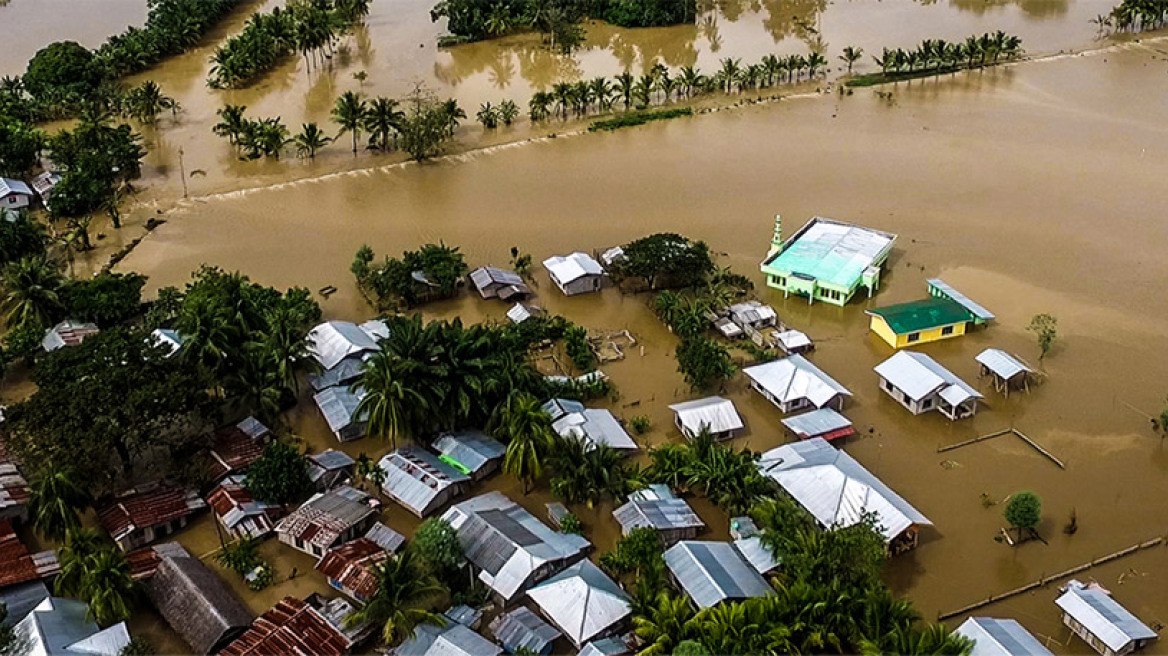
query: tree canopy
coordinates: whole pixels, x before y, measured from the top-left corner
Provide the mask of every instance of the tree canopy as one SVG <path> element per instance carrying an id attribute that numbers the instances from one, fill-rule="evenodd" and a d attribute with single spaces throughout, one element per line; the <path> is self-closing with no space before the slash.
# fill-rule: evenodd
<path id="1" fill-rule="evenodd" d="M 267 445 L 262 456 L 248 467 L 246 479 L 246 487 L 257 500 L 283 505 L 298 501 L 306 497 L 313 490 L 313 484 L 309 476 L 307 460 L 292 447 L 277 441 Z"/>
<path id="2" fill-rule="evenodd" d="M 1013 528 L 1034 530 L 1041 521 L 1041 500 L 1035 493 L 1028 491 L 1021 491 L 1012 496 L 1004 512 L 1004 517 Z"/>
<path id="3" fill-rule="evenodd" d="M 631 242 L 622 247 L 625 257 L 617 261 L 610 267 L 616 275 L 643 279 L 653 290 L 662 287 L 688 287 L 702 282 L 715 268 L 707 245 L 701 241 L 694 242 L 683 236 L 672 233 L 658 233 Z"/>
<path id="4" fill-rule="evenodd" d="M 401 258 L 394 258 L 387 255 L 380 265 L 373 265 L 375 255 L 371 248 L 364 246 L 358 250 L 351 268 L 359 286 L 375 303 L 380 310 L 396 304 L 411 307 L 427 300 L 448 297 L 454 294 L 463 277 L 468 271 L 463 255 L 458 248 L 439 244 L 425 244 L 417 250 L 403 252 Z"/>
<path id="5" fill-rule="evenodd" d="M 38 51 L 28 64 L 27 69 L 22 79 L 25 90 L 39 101 L 72 102 L 87 98 L 93 94 L 104 79 L 103 69 L 91 51 L 73 40 L 52 43 Z"/>

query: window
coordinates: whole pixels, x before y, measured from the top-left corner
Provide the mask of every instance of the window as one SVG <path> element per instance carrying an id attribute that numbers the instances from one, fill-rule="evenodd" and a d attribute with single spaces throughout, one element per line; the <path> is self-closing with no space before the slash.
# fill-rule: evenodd
<path id="1" fill-rule="evenodd" d="M 305 543 L 300 538 L 296 538 L 295 541 L 295 545 L 298 549 L 302 549 L 305 547 Z"/>
<path id="2" fill-rule="evenodd" d="M 884 386 L 887 391 L 892 392 L 896 389 L 895 388 L 891 382 L 887 380 L 883 381 Z"/>
<path id="3" fill-rule="evenodd" d="M 918 341 L 920 338 L 920 332 L 912 332 L 914 333 L 909 333 L 906 340 L 910 343 Z"/>
<path id="4" fill-rule="evenodd" d="M 941 331 L 941 335 L 944 336 L 952 335 L 954 332 L 954 326 L 944 326 Z"/>
<path id="5" fill-rule="evenodd" d="M 922 403 L 921 407 L 922 409 L 927 410 L 931 408 L 933 404 L 933 400 L 931 399 L 927 399 Z"/>

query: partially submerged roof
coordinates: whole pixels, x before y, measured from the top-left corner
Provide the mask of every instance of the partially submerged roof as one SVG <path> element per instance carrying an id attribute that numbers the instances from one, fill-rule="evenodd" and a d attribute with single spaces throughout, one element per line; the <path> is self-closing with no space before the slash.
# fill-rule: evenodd
<path id="1" fill-rule="evenodd" d="M 629 501 L 614 510 L 612 514 L 622 528 L 622 533 L 627 534 L 637 528 L 646 527 L 661 531 L 693 529 L 700 530 L 706 526 L 684 499 L 679 498 L 670 493 L 667 486 L 656 485 L 631 495 Z"/>
<path id="2" fill-rule="evenodd" d="M 504 287 L 496 294 L 505 300 L 518 295 L 525 295 L 530 293 L 530 289 L 521 276 L 513 271 L 491 266 L 482 266 L 470 272 L 469 277 L 476 290 L 481 294 L 488 288 L 494 286 Z"/>
<path id="3" fill-rule="evenodd" d="M 514 653 L 523 649 L 535 654 L 546 653 L 550 646 L 562 634 L 557 629 L 551 626 L 528 608 L 521 606 L 514 610 L 499 616 L 490 625 L 491 631 L 509 652 Z"/>
<path id="4" fill-rule="evenodd" d="M 416 627 L 414 637 L 407 640 L 390 652 L 396 656 L 498 656 L 503 653 L 503 649 L 462 624 L 455 622 L 447 622 L 443 628 L 425 624 Z"/>
<path id="5" fill-rule="evenodd" d="M 714 396 L 671 405 L 668 408 L 675 413 L 678 420 L 684 428 L 694 434 L 699 433 L 703 427 L 715 434 L 742 429 L 744 425 L 732 401 L 718 396 Z"/>
<path id="6" fill-rule="evenodd" d="M 79 601 L 55 597 L 45 597 L 15 624 L 14 629 L 17 641 L 15 645 L 22 656 L 65 656 L 69 655 L 116 656 L 131 640 L 124 621 L 102 630 L 89 618 L 87 605 Z"/>
<path id="7" fill-rule="evenodd" d="M 786 403 L 805 398 L 819 408 L 839 395 L 851 395 L 850 391 L 825 373 L 801 355 L 796 354 L 785 358 L 766 363 L 745 368 L 743 372 L 758 385 L 780 401 Z"/>
<path id="8" fill-rule="evenodd" d="M 262 440 L 271 432 L 254 417 L 249 417 L 237 424 L 220 429 L 215 433 L 210 454 L 213 461 L 213 477 L 217 478 L 246 467 L 261 457 L 264 447 Z"/>
<path id="9" fill-rule="evenodd" d="M 920 400 L 932 393 L 940 391 L 947 401 L 955 405 L 953 399 L 983 398 L 980 393 L 926 354 L 910 351 L 900 351 L 873 368 L 876 373 L 915 400 Z M 947 388 L 955 388 L 946 395 Z"/>
<path id="10" fill-rule="evenodd" d="M 589 642 L 578 652 L 578 656 L 626 656 L 633 653 L 633 650 L 626 644 L 622 638 L 615 636 Z"/>
<path id="11" fill-rule="evenodd" d="M 310 545 L 316 545 L 323 549 L 331 547 L 341 535 L 353 526 L 358 524 L 376 512 L 369 502 L 372 497 L 348 485 L 338 487 L 323 493 L 317 493 L 295 511 L 286 517 L 276 527 L 278 533 L 287 534 Z"/>
<path id="12" fill-rule="evenodd" d="M 862 275 L 865 269 L 875 263 L 890 250 L 897 236 L 893 234 L 820 217 L 814 217 L 790 238 L 784 242 L 778 253 L 768 258 L 764 265 L 773 269 L 812 278 L 830 284 L 842 287 L 851 287 Z"/>
<path id="13" fill-rule="evenodd" d="M 450 488 L 470 481 L 469 476 L 425 450 L 412 447 L 404 447 L 383 456 L 378 465 L 386 474 L 382 487 L 386 494 L 416 514 L 421 515 L 433 510 L 432 506 L 438 498 Z"/>
<path id="14" fill-rule="evenodd" d="M 931 293 L 944 296 L 962 305 L 968 312 L 981 321 L 988 321 L 996 319 L 995 315 L 979 304 L 970 299 L 940 279 L 934 278 L 926 281 Z"/>
<path id="15" fill-rule="evenodd" d="M 208 506 L 195 491 L 167 482 L 158 482 L 120 493 L 98 509 L 98 518 L 103 528 L 118 542 L 136 530 L 167 523 L 190 515 Z"/>
<path id="16" fill-rule="evenodd" d="M 582 413 L 586 408 L 584 404 L 575 400 L 558 398 L 554 398 L 542 404 L 541 408 L 554 421 L 570 413 Z"/>
<path id="17" fill-rule="evenodd" d="M 1068 582 L 1065 592 L 1055 602 L 1065 613 L 1074 619 L 1100 640 L 1113 652 L 1119 652 L 1132 641 L 1156 639 L 1157 634 L 1129 611 L 1096 586 L 1086 586 L 1075 580 Z"/>
<path id="18" fill-rule="evenodd" d="M 1052 656 L 1052 652 L 1044 646 L 1019 623 L 1015 620 L 984 617 L 970 617 L 953 632 L 975 641 L 970 656 Z"/>
<path id="19" fill-rule="evenodd" d="M 912 525 L 932 525 L 931 521 L 845 452 L 834 447 L 821 437 L 787 444 L 763 453 L 758 463 L 760 472 L 774 480 L 824 527 L 846 527 L 858 523 L 867 512 L 875 514 L 882 534 L 890 541 Z"/>
<path id="20" fill-rule="evenodd" d="M 582 252 L 575 252 L 565 256 L 554 256 L 543 261 L 543 266 L 562 284 L 566 284 L 587 276 L 604 274 L 600 264 L 590 256 Z"/>
<path id="21" fill-rule="evenodd" d="M 366 393 L 364 388 L 359 388 L 356 392 L 345 386 L 338 386 L 325 389 L 315 394 L 313 398 L 326 420 L 331 431 L 338 433 L 356 423 L 360 423 L 363 419 L 355 417 L 358 406 Z"/>
<path id="22" fill-rule="evenodd" d="M 500 492 L 492 492 L 462 502 L 449 508 L 442 517 L 454 527 L 464 548 L 466 558 L 480 570 L 479 578 L 504 599 L 510 600 L 525 588 L 530 578 L 550 562 L 554 566 L 568 563 L 584 554 L 591 545 L 586 539 L 578 535 L 558 533 Z"/>
<path id="23" fill-rule="evenodd" d="M 708 608 L 724 601 L 766 596 L 772 593 L 772 589 L 757 571 L 746 562 L 735 548 L 729 542 L 697 541 L 682 541 L 665 551 L 663 558 L 676 580 L 699 608 Z"/>
<path id="24" fill-rule="evenodd" d="M 787 329 L 787 330 L 776 333 L 775 338 L 786 351 L 792 351 L 808 347 L 812 345 L 812 340 L 804 333 L 795 329 Z"/>
<path id="25" fill-rule="evenodd" d="M 574 412 L 561 417 L 553 422 L 553 429 L 560 435 L 564 437 L 572 436 L 581 439 L 594 446 L 605 445 L 618 450 L 636 450 L 640 448 L 629 434 L 623 428 L 612 413 L 603 409 L 586 409 L 581 412 Z"/>
<path id="26" fill-rule="evenodd" d="M 503 444 L 480 431 L 465 430 L 442 434 L 433 446 L 441 455 L 441 460 L 465 474 L 476 474 L 487 466 L 491 461 L 503 458 L 507 450 Z"/>
<path id="27" fill-rule="evenodd" d="M 506 314 L 507 318 L 513 323 L 518 324 L 522 323 L 528 319 L 539 314 L 539 309 L 533 306 L 528 306 L 522 303 L 517 303 L 509 309 Z"/>
<path id="28" fill-rule="evenodd" d="M 351 645 L 349 639 L 317 611 L 304 601 L 293 597 L 285 597 L 261 616 L 240 636 L 219 652 L 219 656 L 339 656 L 347 654 Z"/>
<path id="29" fill-rule="evenodd" d="M 527 594 L 539 609 L 578 647 L 631 615 L 628 595 L 610 578 L 589 560 L 584 559 L 548 580 L 531 589 Z"/>
<path id="30" fill-rule="evenodd" d="M 996 375 L 1008 380 L 1021 373 L 1029 373 L 1033 370 L 1017 358 L 1000 349 L 987 348 L 976 356 L 975 360 Z"/>
<path id="31" fill-rule="evenodd" d="M 359 325 L 345 321 L 329 321 L 314 327 L 308 335 L 310 345 L 309 350 L 312 355 L 324 369 L 331 369 L 347 357 L 365 352 L 376 351 L 378 338 L 389 334 L 384 322 L 372 321 Z"/>
<path id="32" fill-rule="evenodd" d="M 960 304 L 945 298 L 931 297 L 926 299 L 891 305 L 865 311 L 870 315 L 881 317 L 894 333 L 901 335 L 963 323 L 971 320 L 969 311 Z"/>
<path id="33" fill-rule="evenodd" d="M 79 345 L 87 338 L 99 332 L 98 327 L 94 323 L 65 320 L 46 331 L 41 343 L 44 350 L 50 352 L 61 348 Z"/>
<path id="34" fill-rule="evenodd" d="M 855 433 L 851 421 L 832 408 L 821 408 L 805 413 L 781 419 L 783 425 L 801 438 L 822 437 L 829 440 Z"/>
<path id="35" fill-rule="evenodd" d="M 752 325 L 771 322 L 777 319 L 777 312 L 770 306 L 762 303 L 756 300 L 753 300 L 731 305 L 728 309 L 731 315 L 736 322 L 740 324 Z"/>
<path id="36" fill-rule="evenodd" d="M 146 586 L 148 596 L 163 618 L 187 643 L 197 655 L 211 653 L 246 629 L 251 623 L 253 616 L 230 588 L 200 560 L 192 557 L 168 557 L 163 558 L 156 572 L 149 580 Z"/>

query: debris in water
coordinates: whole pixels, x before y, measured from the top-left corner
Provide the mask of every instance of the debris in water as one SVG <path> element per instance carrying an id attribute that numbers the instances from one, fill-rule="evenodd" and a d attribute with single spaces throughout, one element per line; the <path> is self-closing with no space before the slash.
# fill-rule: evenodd
<path id="1" fill-rule="evenodd" d="M 945 460 L 940 463 L 941 467 L 947 470 L 958 468 L 963 466 L 958 462 L 950 459 L 951 460 Z"/>
<path id="2" fill-rule="evenodd" d="M 998 503 L 987 493 L 984 492 L 979 495 L 979 497 L 983 507 L 988 508 L 993 506 Z"/>

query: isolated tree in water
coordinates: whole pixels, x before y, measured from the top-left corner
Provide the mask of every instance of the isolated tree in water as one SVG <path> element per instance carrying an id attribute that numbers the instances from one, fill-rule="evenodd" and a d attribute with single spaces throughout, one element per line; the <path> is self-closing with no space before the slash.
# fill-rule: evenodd
<path id="1" fill-rule="evenodd" d="M 1057 337 L 1057 319 L 1050 314 L 1042 313 L 1034 316 L 1026 329 L 1035 334 L 1041 351 L 1040 360 L 1044 358 L 1050 350 Z"/>
<path id="2" fill-rule="evenodd" d="M 1034 532 L 1041 519 L 1041 500 L 1034 492 L 1023 491 L 1015 494 L 1010 500 L 1004 512 L 1004 517 L 1010 525 L 1021 533 L 1025 531 Z"/>

